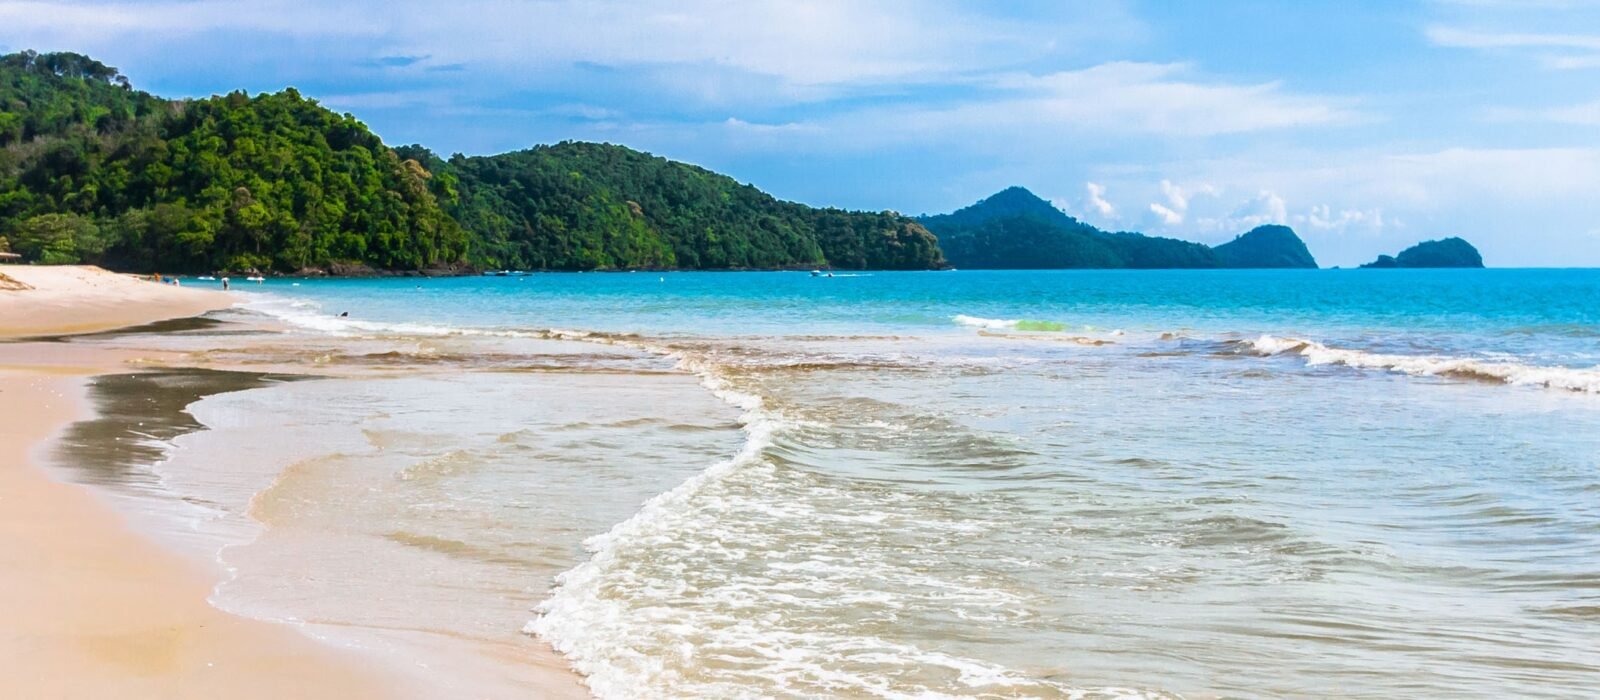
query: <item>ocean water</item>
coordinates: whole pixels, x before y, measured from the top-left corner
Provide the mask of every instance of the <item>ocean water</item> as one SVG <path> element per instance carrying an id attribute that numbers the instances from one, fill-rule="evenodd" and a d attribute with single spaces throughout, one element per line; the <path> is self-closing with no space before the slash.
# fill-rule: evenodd
<path id="1" fill-rule="evenodd" d="M 1600 685 L 1600 270 L 1337 271 L 870 272 L 819 278 L 800 273 L 629 273 L 438 279 L 272 281 L 246 289 L 222 327 L 113 341 L 183 350 L 200 366 L 321 376 L 208 397 L 188 409 L 208 429 L 173 439 L 152 472 L 191 512 L 183 529 L 229 573 L 214 598 L 225 609 L 305 623 L 335 638 L 396 655 L 461 695 L 523 697 L 519 667 L 553 646 L 601 698 L 800 697 L 1587 697 Z"/>

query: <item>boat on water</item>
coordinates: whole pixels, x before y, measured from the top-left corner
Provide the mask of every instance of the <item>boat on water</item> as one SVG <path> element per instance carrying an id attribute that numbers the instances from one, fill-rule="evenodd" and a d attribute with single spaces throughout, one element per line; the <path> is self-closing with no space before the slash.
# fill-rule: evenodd
<path id="1" fill-rule="evenodd" d="M 215 281 L 217 278 L 213 276 L 200 276 L 195 279 L 202 281 Z"/>
<path id="2" fill-rule="evenodd" d="M 259 283 L 264 282 L 265 278 L 262 276 L 251 276 L 246 278 L 247 281 Z"/>

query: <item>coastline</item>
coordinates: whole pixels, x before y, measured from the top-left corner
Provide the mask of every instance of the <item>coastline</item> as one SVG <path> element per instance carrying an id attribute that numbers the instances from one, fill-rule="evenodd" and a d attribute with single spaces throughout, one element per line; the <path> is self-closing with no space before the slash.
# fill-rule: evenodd
<path id="1" fill-rule="evenodd" d="M 427 680 L 387 659 L 323 641 L 298 626 L 225 612 L 210 601 L 219 579 L 207 565 L 133 528 L 130 518 L 89 485 L 64 480 L 47 468 L 46 451 L 57 449 L 69 426 L 98 415 L 89 401 L 90 386 L 104 376 L 135 371 L 129 364 L 152 356 L 81 344 L 31 342 L 27 339 L 108 331 L 186 318 L 233 305 L 233 297 L 220 292 L 160 285 L 90 267 L 5 267 L 6 276 L 30 288 L 0 290 L 0 338 L 19 342 L 0 342 L 0 522 L 0 616 L 8 622 L 0 632 L 0 667 L 9 691 L 21 697 L 230 698 L 396 698 L 426 696 Z M 569 688 L 579 688 L 576 676 L 562 668 L 551 668 Z"/>

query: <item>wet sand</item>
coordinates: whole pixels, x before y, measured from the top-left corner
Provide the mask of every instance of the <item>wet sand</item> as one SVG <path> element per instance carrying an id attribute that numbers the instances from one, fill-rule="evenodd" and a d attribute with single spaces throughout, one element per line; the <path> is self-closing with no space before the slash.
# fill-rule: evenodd
<path id="1" fill-rule="evenodd" d="M 379 662 L 319 642 L 291 627 L 222 613 L 207 602 L 216 580 L 202 566 L 132 532 L 120 515 L 86 487 L 54 481 L 41 465 L 48 448 L 68 425 L 94 416 L 84 394 L 96 375 L 125 372 L 139 356 L 82 346 L 30 342 L 0 344 L 0 621 L 0 671 L 6 696 L 34 698 L 395 698 L 418 694 Z M 229 306 L 232 300 L 222 293 L 167 287 L 88 267 L 5 267 L 8 283 L 0 292 L 0 337 L 60 335 L 150 324 Z M 93 435 L 78 435 L 76 456 L 93 455 Z"/>
<path id="2" fill-rule="evenodd" d="M 90 368 L 47 366 L 0 369 L 0 536 L 0 620 L 0 673 L 13 697 L 232 698 L 322 697 L 352 698 L 404 696 L 376 663 L 325 646 L 291 628 L 228 615 L 206 603 L 214 581 L 193 564 L 130 532 L 119 517 L 83 487 L 52 481 L 38 465 L 39 448 L 68 422 L 89 415 L 81 398 Z"/>

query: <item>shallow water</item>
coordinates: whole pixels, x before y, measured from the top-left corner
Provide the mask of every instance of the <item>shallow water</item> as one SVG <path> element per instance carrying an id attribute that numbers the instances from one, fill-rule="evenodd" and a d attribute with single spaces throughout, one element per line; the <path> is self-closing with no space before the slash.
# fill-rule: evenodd
<path id="1" fill-rule="evenodd" d="M 157 469 L 164 489 L 211 510 L 198 527 L 231 574 L 216 596 L 227 609 L 318 625 L 354 642 L 415 658 L 493 681 L 461 688 L 498 697 L 515 695 L 517 639 L 554 644 L 602 697 L 1396 697 L 1583 697 L 1600 683 L 1600 274 L 1591 271 L 1430 271 L 883 273 L 827 280 L 794 273 L 572 274 L 480 279 L 268 282 L 232 320 L 274 316 L 293 330 L 243 336 L 200 327 L 178 335 L 92 339 L 190 349 L 201 364 L 326 377 L 205 398 L 189 409 L 210 431 L 183 435 Z M 416 647 L 418 637 L 465 641 Z"/>

